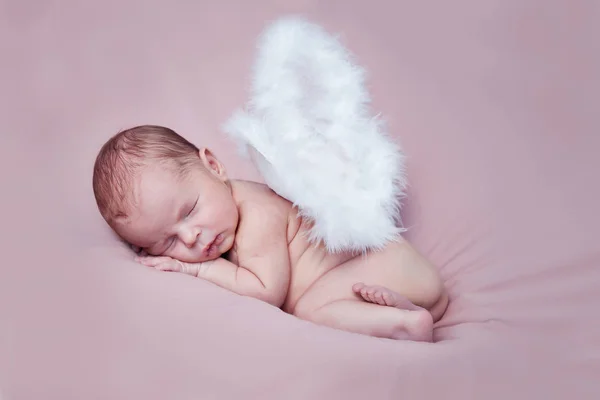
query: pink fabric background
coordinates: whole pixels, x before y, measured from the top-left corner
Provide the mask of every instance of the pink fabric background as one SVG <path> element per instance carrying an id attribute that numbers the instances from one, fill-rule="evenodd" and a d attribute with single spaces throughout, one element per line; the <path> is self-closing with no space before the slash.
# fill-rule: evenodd
<path id="1" fill-rule="evenodd" d="M 600 244 L 599 130 L 600 12 L 598 2 L 525 0 L 422 2 L 400 0 L 188 1 L 35 1 L 5 0 L 0 3 L 0 138 L 1 158 L 0 392 L 8 399 L 371 399 L 405 399 L 600 398 Z M 271 18 L 297 11 L 337 33 L 370 72 L 375 108 L 383 113 L 408 154 L 411 189 L 402 215 L 410 229 L 408 238 L 439 265 L 453 301 L 444 319 L 437 324 L 435 344 L 384 341 L 314 326 L 253 300 L 241 298 L 185 276 L 155 272 L 132 263 L 130 253 L 112 237 L 96 210 L 91 189 L 91 169 L 97 149 L 116 130 L 140 123 L 167 124 L 197 142 L 212 147 L 236 178 L 258 178 L 254 170 L 238 157 L 218 127 L 245 98 L 255 37 Z"/>

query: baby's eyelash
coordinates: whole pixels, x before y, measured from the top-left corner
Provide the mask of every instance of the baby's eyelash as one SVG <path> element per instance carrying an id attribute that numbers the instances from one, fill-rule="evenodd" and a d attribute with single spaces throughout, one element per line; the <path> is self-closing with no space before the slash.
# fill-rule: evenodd
<path id="1" fill-rule="evenodd" d="M 190 210 L 187 215 L 188 216 L 193 212 L 196 207 L 198 203 L 199 197 L 198 197 L 195 202 L 193 207 Z"/>

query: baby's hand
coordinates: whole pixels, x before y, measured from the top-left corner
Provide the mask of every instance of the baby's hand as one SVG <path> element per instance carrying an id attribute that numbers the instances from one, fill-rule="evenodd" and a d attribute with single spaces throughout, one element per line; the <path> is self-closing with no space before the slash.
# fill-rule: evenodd
<path id="1" fill-rule="evenodd" d="M 136 256 L 135 260 L 146 266 L 153 267 L 158 270 L 162 271 L 175 272 L 179 272 L 187 274 L 194 276 L 197 276 L 198 272 L 199 264 L 195 264 L 185 263 L 173 258 L 165 256 Z"/>

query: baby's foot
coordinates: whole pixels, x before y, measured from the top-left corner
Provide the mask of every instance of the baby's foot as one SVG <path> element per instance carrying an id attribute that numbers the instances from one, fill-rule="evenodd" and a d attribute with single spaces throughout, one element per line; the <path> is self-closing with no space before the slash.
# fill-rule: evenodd
<path id="1" fill-rule="evenodd" d="M 405 297 L 389 289 L 379 286 L 370 286 L 360 283 L 353 286 L 353 291 L 361 296 L 367 302 L 383 306 L 392 307 L 407 311 L 404 317 L 399 323 L 393 335 L 393 339 L 406 339 L 410 340 L 431 342 L 433 331 L 433 320 L 431 314 L 425 309 L 415 305 Z"/>
<path id="2" fill-rule="evenodd" d="M 420 341 L 429 342 L 433 342 L 433 320 L 431 315 L 426 309 L 421 309 L 417 311 L 409 311 L 405 317 L 402 325 L 399 325 L 393 334 L 393 339 Z"/>
<path id="3" fill-rule="evenodd" d="M 385 287 L 372 285 L 372 286 L 361 283 L 358 283 L 353 286 L 353 291 L 361 296 L 366 301 L 375 304 L 413 311 L 422 310 L 422 308 L 415 305 L 405 297 Z"/>

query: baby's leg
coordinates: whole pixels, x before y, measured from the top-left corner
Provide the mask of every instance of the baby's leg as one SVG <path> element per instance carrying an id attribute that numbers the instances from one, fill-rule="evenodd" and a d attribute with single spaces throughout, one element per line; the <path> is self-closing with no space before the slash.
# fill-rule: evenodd
<path id="1" fill-rule="evenodd" d="M 389 291 L 387 296 L 390 300 L 390 305 L 381 305 L 359 300 L 340 300 L 329 303 L 305 315 L 299 316 L 317 323 L 339 329 L 372 336 L 393 339 L 402 339 L 418 341 L 432 341 L 433 321 L 430 313 L 426 310 L 416 306 L 401 296 Z"/>

